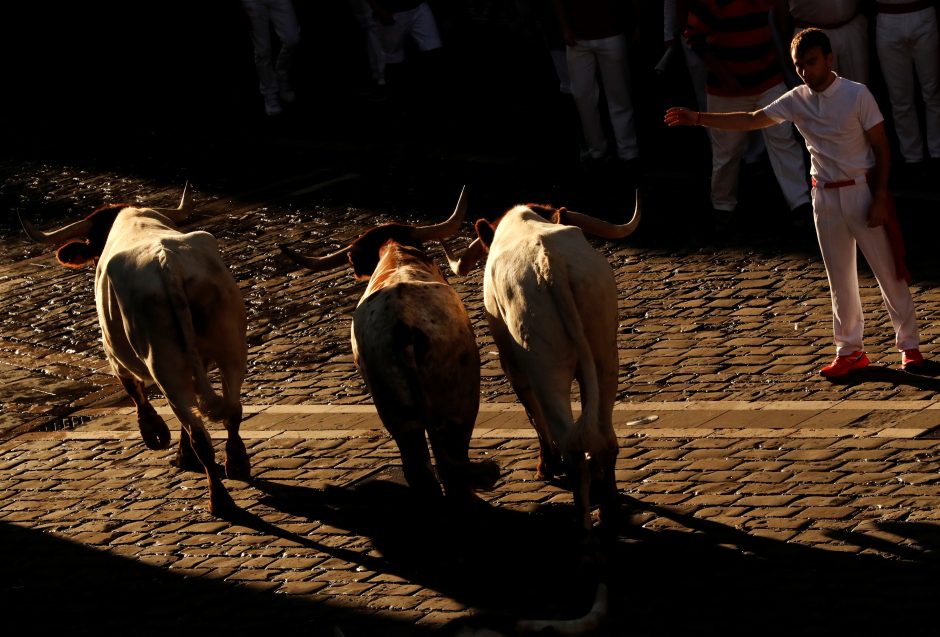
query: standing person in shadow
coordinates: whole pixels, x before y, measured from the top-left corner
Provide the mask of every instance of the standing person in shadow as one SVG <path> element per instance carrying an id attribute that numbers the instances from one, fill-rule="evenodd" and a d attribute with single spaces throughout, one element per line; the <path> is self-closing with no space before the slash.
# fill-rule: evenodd
<path id="1" fill-rule="evenodd" d="M 254 61 L 259 82 L 259 90 L 264 100 L 264 109 L 267 116 L 274 116 L 282 114 L 284 104 L 289 104 L 295 101 L 295 94 L 292 87 L 291 74 L 295 52 L 300 43 L 300 29 L 298 20 L 291 0 L 241 0 L 245 12 L 250 22 L 250 34 L 254 50 Z M 272 28 L 280 43 L 278 57 L 274 58 L 272 37 Z"/>
<path id="2" fill-rule="evenodd" d="M 600 89 L 598 75 L 601 79 L 615 145 L 615 158 L 628 165 L 635 164 L 639 157 L 631 90 L 631 80 L 623 3 L 615 0 L 554 0 L 555 10 L 565 44 L 570 87 L 578 111 L 586 147 L 581 160 L 588 164 L 607 158 L 609 145 L 604 129 L 599 106 Z"/>

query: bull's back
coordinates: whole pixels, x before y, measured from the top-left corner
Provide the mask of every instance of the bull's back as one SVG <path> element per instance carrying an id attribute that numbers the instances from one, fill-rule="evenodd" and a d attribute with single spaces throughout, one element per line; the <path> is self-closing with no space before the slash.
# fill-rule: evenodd
<path id="1" fill-rule="evenodd" d="M 126 235 L 124 243 L 109 243 L 99 262 L 96 277 L 96 296 L 99 318 L 108 355 L 141 378 L 148 378 L 149 372 L 142 360 L 155 343 L 160 343 L 159 354 L 175 356 L 185 347 L 180 338 L 179 313 L 185 313 L 192 322 L 196 340 L 195 347 L 206 361 L 218 361 L 221 357 L 245 357 L 246 316 L 242 296 L 233 277 L 223 263 L 214 237 L 206 232 L 180 233 L 167 230 L 148 236 Z"/>
<path id="2" fill-rule="evenodd" d="M 417 408 L 422 404 L 430 405 L 438 417 L 458 414 L 460 418 L 475 417 L 479 402 L 479 352 L 467 312 L 455 291 L 447 283 L 427 282 L 402 282 L 380 289 L 362 299 L 353 316 L 352 337 L 354 355 L 378 409 L 391 408 L 395 405 Z"/>

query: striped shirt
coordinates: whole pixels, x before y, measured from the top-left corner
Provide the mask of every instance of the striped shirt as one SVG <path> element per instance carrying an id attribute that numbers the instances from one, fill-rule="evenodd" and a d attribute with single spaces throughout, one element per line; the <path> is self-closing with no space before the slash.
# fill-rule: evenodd
<path id="1" fill-rule="evenodd" d="M 706 90 L 709 94 L 728 97 L 757 95 L 784 81 L 770 26 L 771 0 L 693 0 L 689 6 L 688 22 L 684 35 L 692 49 L 701 56 L 707 53 L 712 56 L 717 64 L 721 64 L 739 85 L 723 85 L 719 76 L 709 67 L 706 83 Z"/>

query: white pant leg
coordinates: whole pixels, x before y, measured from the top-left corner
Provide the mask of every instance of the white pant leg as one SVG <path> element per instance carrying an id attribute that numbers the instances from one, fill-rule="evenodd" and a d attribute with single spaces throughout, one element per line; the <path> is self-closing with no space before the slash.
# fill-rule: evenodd
<path id="1" fill-rule="evenodd" d="M 900 152 L 905 162 L 916 162 L 923 160 L 923 145 L 915 102 L 915 94 L 912 35 L 910 31 L 911 23 L 904 19 L 908 14 L 890 14 L 878 13 L 876 21 L 876 48 L 890 100 L 895 132 L 898 139 Z"/>
<path id="2" fill-rule="evenodd" d="M 872 198 L 869 190 L 865 184 L 836 189 L 814 189 L 814 205 L 817 234 L 829 281 L 832 302 L 834 338 L 838 355 L 842 356 L 863 349 L 864 321 L 857 276 L 856 246 L 860 249 L 877 280 L 895 332 L 895 343 L 899 350 L 916 348 L 920 345 L 913 300 L 907 282 L 896 278 L 893 254 L 884 227 L 870 228 L 866 224 Z"/>
<path id="3" fill-rule="evenodd" d="M 914 13 L 915 23 L 914 62 L 925 106 L 925 116 L 927 147 L 929 155 L 934 158 L 940 158 L 940 33 L 937 22 L 937 13 L 934 6 L 921 12 Z M 916 19 L 922 15 L 921 19 Z"/>
<path id="4" fill-rule="evenodd" d="M 290 84 L 290 72 L 293 61 L 293 54 L 300 41 L 300 29 L 298 20 L 291 0 L 268 0 L 270 20 L 281 45 L 275 65 L 276 77 L 282 88 L 288 88 Z"/>
<path id="5" fill-rule="evenodd" d="M 634 122 L 634 113 L 630 90 L 630 78 L 627 54 L 627 42 L 625 36 L 620 35 L 594 41 L 594 49 L 602 81 L 619 159 L 628 160 L 636 158 L 639 154 Z"/>
<path id="6" fill-rule="evenodd" d="M 918 348 L 919 340 L 913 299 L 907 281 L 897 279 L 892 249 L 884 226 L 873 228 L 867 227 L 867 219 L 872 199 L 870 191 L 867 186 L 860 185 L 853 187 L 838 189 L 849 227 L 862 253 L 878 283 L 891 321 L 895 331 L 896 345 L 899 350 Z"/>
<path id="7" fill-rule="evenodd" d="M 594 158 L 601 158 L 607 151 L 607 141 L 602 127 L 598 105 L 598 90 L 596 77 L 597 67 L 595 55 L 591 47 L 591 41 L 578 41 L 576 45 L 566 47 L 566 52 L 571 90 L 577 108 L 588 153 Z"/>
<path id="8" fill-rule="evenodd" d="M 559 92 L 570 95 L 572 93 L 571 89 L 568 69 L 567 56 L 565 51 L 556 49 L 551 49 L 550 54 L 559 82 Z"/>
<path id="9" fill-rule="evenodd" d="M 868 40 L 867 19 L 863 14 L 859 13 L 851 22 L 837 29 L 825 30 L 831 41 L 834 54 L 834 69 L 841 77 L 868 85 L 869 81 L 870 66 Z"/>
<path id="10" fill-rule="evenodd" d="M 273 65 L 270 26 L 270 16 L 268 4 L 262 0 L 242 0 L 242 4 L 250 23 L 250 35 L 253 46 L 255 66 L 259 82 L 259 92 L 265 96 L 275 96 L 278 91 L 278 87 Z"/>
<path id="11" fill-rule="evenodd" d="M 813 188 L 814 217 L 818 240 L 829 284 L 832 308 L 834 341 L 837 355 L 844 356 L 863 349 L 864 321 L 858 281 L 856 255 L 856 243 L 842 209 L 838 189 Z"/>
<path id="12" fill-rule="evenodd" d="M 781 191 L 790 210 L 810 202 L 809 186 L 806 176 L 804 159 L 801 147 L 794 136 L 793 125 L 787 121 L 762 129 L 768 152 L 768 156 Z M 756 97 L 754 104 L 748 111 L 757 110 L 769 104 L 787 91 L 785 84 L 780 83 Z"/>
<path id="13" fill-rule="evenodd" d="M 747 132 L 708 128 L 712 151 L 711 200 L 714 209 L 729 211 L 734 210 L 737 204 L 737 194 L 741 160 L 747 147 Z M 707 112 L 731 112 L 748 111 L 754 97 L 728 97 L 707 95 Z"/>
<path id="14" fill-rule="evenodd" d="M 436 21 L 429 5 L 425 2 L 409 12 L 410 32 L 411 37 L 415 42 L 420 51 L 430 51 L 442 47 L 442 43 L 440 37 Z"/>

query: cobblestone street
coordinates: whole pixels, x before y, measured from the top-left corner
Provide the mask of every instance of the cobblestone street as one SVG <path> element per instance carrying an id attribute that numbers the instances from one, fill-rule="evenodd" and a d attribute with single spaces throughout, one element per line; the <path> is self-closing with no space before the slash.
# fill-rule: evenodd
<path id="1" fill-rule="evenodd" d="M 120 118 L 117 99 L 62 109 L 33 98 L 5 128 L 0 164 L 0 294 L 0 559 L 5 567 L 1 597 L 25 630 L 85 635 L 296 634 L 335 637 L 512 635 L 514 620 L 576 618 L 590 609 L 593 593 L 583 586 L 571 490 L 534 478 L 539 443 L 501 368 L 482 305 L 483 268 L 450 280 L 470 314 L 482 360 L 481 408 L 471 445 L 471 460 L 495 460 L 503 475 L 472 512 L 430 507 L 414 499 L 402 476 L 400 458 L 351 359 L 350 316 L 366 286 L 346 268 L 311 274 L 280 254 L 281 242 L 313 255 L 333 252 L 380 222 L 434 223 L 450 215 L 463 185 L 468 186 L 468 219 L 447 245 L 460 250 L 474 238 L 472 223 L 524 202 L 550 202 L 622 223 L 632 211 L 637 187 L 644 218 L 637 233 L 618 243 L 589 239 L 613 267 L 619 291 L 619 379 L 614 421 L 620 449 L 616 478 L 625 517 L 609 556 L 610 605 L 601 636 L 932 635 L 940 596 L 940 265 L 935 246 L 940 227 L 937 183 L 895 188 L 924 354 L 931 361 L 922 375 L 903 372 L 877 282 L 859 260 L 869 367 L 835 383 L 817 375 L 834 354 L 828 284 L 811 223 L 794 224 L 784 211 L 769 163 L 743 169 L 739 208 L 730 227 L 719 231 L 706 214 L 710 152 L 702 130 L 665 133 L 656 94 L 637 106 L 642 123 L 644 162 L 633 172 L 584 168 L 566 145 L 562 105 L 525 99 L 541 78 L 514 55 L 474 49 L 453 11 L 449 36 L 466 38 L 460 76 L 469 86 L 450 87 L 453 105 L 420 143 L 395 130 L 386 102 L 356 93 L 339 63 L 298 85 L 298 105 L 279 118 L 263 120 L 250 61 L 224 73 L 213 66 L 231 52 L 219 30 L 180 80 L 183 108 L 162 118 L 173 100 L 165 96 Z M 252 466 L 251 481 L 224 480 L 241 511 L 225 519 L 208 513 L 205 477 L 171 465 L 180 428 L 160 393 L 150 395 L 175 437 L 170 451 L 150 451 L 141 441 L 132 404 L 106 363 L 95 309 L 92 268 L 70 270 L 57 264 L 51 247 L 28 242 L 17 215 L 45 230 L 77 220 L 108 202 L 175 207 L 187 180 L 194 189 L 195 212 L 183 228 L 211 232 L 243 294 L 248 312 L 248 373 L 242 389 L 243 434 Z M 167 71 L 190 61 L 184 51 L 166 61 L 142 57 L 162 97 L 177 80 Z M 112 80 L 136 97 L 133 61 L 112 77 L 91 79 L 83 95 Z M 207 76 L 242 84 L 194 93 Z M 225 429 L 211 423 L 217 457 L 224 454 Z M 500 23 L 503 48 L 517 46 L 515 32 Z M 331 30 L 329 22 L 309 28 L 311 43 Z M 444 251 L 432 242 L 427 250 L 446 271 Z M 102 57 L 75 47 L 80 61 Z"/>

